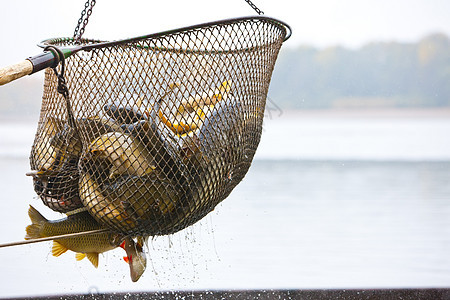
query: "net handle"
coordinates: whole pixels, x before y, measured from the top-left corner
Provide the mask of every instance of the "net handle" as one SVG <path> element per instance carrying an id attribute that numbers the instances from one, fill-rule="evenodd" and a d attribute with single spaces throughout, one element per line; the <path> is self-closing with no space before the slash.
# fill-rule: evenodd
<path id="1" fill-rule="evenodd" d="M 57 66 L 61 59 L 60 57 L 68 58 L 69 57 L 83 48 L 81 47 L 57 47 L 62 53 L 63 57 L 59 55 L 53 51 L 44 51 L 43 53 L 30 57 L 23 61 L 6 67 L 0 68 L 0 86 L 11 82 L 15 80 L 23 77 L 40 71 L 49 67 L 53 68 Z M 43 48 L 44 48 L 48 45 L 44 45 Z"/>
<path id="2" fill-rule="evenodd" d="M 0 86 L 9 83 L 26 75 L 30 75 L 37 72 L 49 67 L 54 68 L 58 65 L 60 61 L 70 56 L 77 51 L 81 50 L 81 47 L 63 48 L 62 46 L 55 51 L 51 51 L 51 49 L 47 49 L 45 44 L 44 48 L 44 52 L 35 56 L 27 58 L 27 59 L 19 63 L 4 67 L 0 69 Z"/>
<path id="3" fill-rule="evenodd" d="M 32 73 L 33 69 L 33 65 L 30 60 L 25 60 L 23 61 L 0 69 L 0 86 L 8 83 L 25 76 L 25 75 L 29 75 Z"/>

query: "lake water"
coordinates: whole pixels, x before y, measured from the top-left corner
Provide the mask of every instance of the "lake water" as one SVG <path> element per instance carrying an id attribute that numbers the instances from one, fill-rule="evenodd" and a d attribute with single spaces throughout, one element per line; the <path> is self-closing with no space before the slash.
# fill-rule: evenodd
<path id="1" fill-rule="evenodd" d="M 59 257 L 50 256 L 51 242 L 1 249 L 0 297 L 78 293 L 213 289 L 346 288 L 450 287 L 450 119 L 447 114 L 393 116 L 386 114 L 380 116 L 319 114 L 286 114 L 268 117 L 255 161 L 245 179 L 217 209 L 192 227 L 171 236 L 154 238 L 149 245 L 149 262 L 147 271 L 137 283 L 131 282 L 121 249 L 111 251 L 100 257 L 99 269 L 93 268 L 88 261 L 76 262 L 73 253 L 66 253 Z M 27 214 L 28 205 L 32 204 L 51 220 L 62 217 L 43 206 L 35 197 L 30 179 L 23 175 L 29 170 L 28 155 L 35 128 L 34 124 L 2 123 L 0 127 L 0 187 L 3 192 L 0 237 L 0 243 L 22 240 L 29 221 Z"/>

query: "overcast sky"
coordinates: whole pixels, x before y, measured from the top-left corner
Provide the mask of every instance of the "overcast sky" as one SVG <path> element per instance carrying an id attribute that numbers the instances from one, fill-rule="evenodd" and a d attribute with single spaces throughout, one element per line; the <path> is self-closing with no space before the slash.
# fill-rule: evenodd
<path id="1" fill-rule="evenodd" d="M 415 41 L 432 32 L 443 32 L 450 36 L 450 0 L 312 0 L 308 1 L 276 0 L 254 0 L 255 4 L 268 15 L 287 22 L 293 29 L 293 36 L 284 47 L 294 47 L 300 44 L 307 44 L 320 47 L 332 46 L 338 44 L 349 47 L 358 47 L 370 41 Z M 137 36 L 213 20 L 250 15 L 254 14 L 253 10 L 242 0 L 217 1 L 213 0 L 174 0 L 170 1 L 136 0 L 98 0 L 84 36 L 92 38 L 109 40 Z M 1 44 L 0 67 L 14 63 L 41 52 L 36 43 L 47 38 L 72 36 L 77 21 L 86 0 L 0 0 L 0 30 Z"/>

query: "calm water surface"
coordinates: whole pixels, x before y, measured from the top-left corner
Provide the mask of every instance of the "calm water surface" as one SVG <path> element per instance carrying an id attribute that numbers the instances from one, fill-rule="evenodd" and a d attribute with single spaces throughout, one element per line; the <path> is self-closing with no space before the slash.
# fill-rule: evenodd
<path id="1" fill-rule="evenodd" d="M 47 243 L 0 249 L 4 258 L 0 263 L 3 270 L 0 281 L 2 296 L 63 293 L 74 292 L 85 293 L 93 289 L 101 292 L 172 289 L 310 288 L 401 287 L 441 287 L 450 285 L 450 162 L 368 162 L 346 161 L 278 161 L 256 160 L 243 183 L 211 214 L 195 226 L 170 237 L 160 237 L 150 243 L 149 255 L 151 262 L 149 268 L 137 284 L 131 284 L 126 264 L 121 260 L 122 252 L 117 249 L 101 257 L 100 267 L 96 270 L 87 261 L 76 262 L 72 252 L 56 258 L 49 255 L 51 244 Z M 47 216 L 57 218 L 58 214 L 52 213 L 33 198 L 30 182 L 19 170 L 27 166 L 27 160 L 0 160 L 1 169 L 9 173 L 2 179 L 2 189 L 5 193 L 1 215 L 3 241 L 19 240 L 24 236 L 24 228 L 29 222 L 26 215 L 27 205 L 31 202 Z"/>
<path id="2" fill-rule="evenodd" d="M 88 261 L 75 262 L 74 253 L 68 252 L 57 258 L 50 255 L 51 242 L 1 249 L 0 297 L 12 296 L 99 292 L 186 289 L 353 288 L 402 287 L 450 287 L 450 161 L 446 157 L 448 135 L 435 133 L 450 123 L 441 120 L 433 126 L 429 123 L 424 127 L 416 123 L 423 132 L 433 131 L 435 135 L 426 141 L 436 144 L 423 146 L 421 151 L 413 149 L 415 159 L 394 159 L 405 140 L 411 145 L 420 145 L 420 140 L 402 136 L 405 131 L 414 130 L 406 126 L 398 126 L 397 143 L 385 143 L 385 147 L 377 156 L 366 151 L 365 138 L 357 141 L 359 132 L 354 129 L 354 140 L 342 133 L 344 125 L 334 132 L 336 136 L 344 136 L 348 144 L 359 145 L 359 154 L 367 156 L 365 160 L 349 159 L 353 150 L 342 145 L 339 151 L 333 152 L 332 145 L 322 151 L 322 144 L 316 144 L 319 153 L 331 152 L 328 159 L 317 157 L 300 160 L 284 155 L 275 160 L 267 154 L 276 151 L 277 144 L 269 139 L 262 142 L 259 157 L 253 164 L 245 179 L 218 208 L 196 225 L 169 237 L 159 237 L 149 243 L 149 267 L 137 284 L 131 282 L 121 248 L 101 256 L 99 269 L 93 268 Z M 32 204 L 51 220 L 62 217 L 42 205 L 33 193 L 31 179 L 23 175 L 29 168 L 27 157 L 34 130 L 23 129 L 22 136 L 29 140 L 25 143 L 0 126 L 1 145 L 0 150 L 0 188 L 3 192 L 2 199 L 0 242 L 23 240 L 26 226 L 30 223 L 27 214 L 28 205 Z M 299 136 L 309 143 L 305 148 L 312 149 L 315 140 L 322 141 L 333 138 L 332 127 L 326 127 L 322 137 L 306 138 L 306 132 Z M 371 145 L 382 146 L 382 137 Z M 386 130 L 378 126 L 372 132 Z M 395 134 L 391 132 L 388 140 L 393 140 Z M 292 152 L 299 156 L 307 152 Z M 272 135 L 267 127 L 267 136 Z"/>

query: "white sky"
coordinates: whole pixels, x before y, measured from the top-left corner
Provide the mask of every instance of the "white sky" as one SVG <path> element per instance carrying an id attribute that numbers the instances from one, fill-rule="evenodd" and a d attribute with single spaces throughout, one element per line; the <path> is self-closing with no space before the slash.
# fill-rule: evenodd
<path id="1" fill-rule="evenodd" d="M 350 47 L 358 47 L 370 41 L 415 41 L 432 32 L 443 32 L 450 36 L 450 0 L 317 0 L 309 1 L 277 0 L 254 0 L 255 4 L 263 10 L 267 16 L 275 17 L 288 23 L 293 28 L 293 37 L 286 43 L 286 47 L 294 47 L 300 44 L 307 44 L 320 47 L 332 46 L 338 44 Z M 84 36 L 92 38 L 110 40 L 137 36 L 224 18 L 254 15 L 253 10 L 242 0 L 215 1 L 209 0 L 168 0 L 164 1 L 136 0 L 98 0 Z M 84 4 L 85 0 L 0 0 L 0 67 L 21 61 L 27 57 L 40 53 L 41 49 L 36 47 L 36 43 L 46 38 L 71 36 Z"/>

